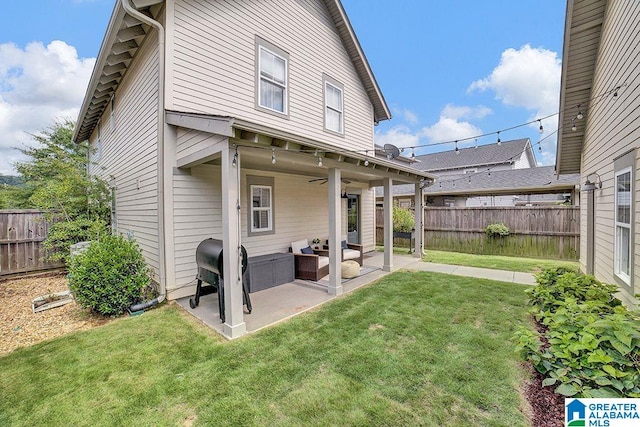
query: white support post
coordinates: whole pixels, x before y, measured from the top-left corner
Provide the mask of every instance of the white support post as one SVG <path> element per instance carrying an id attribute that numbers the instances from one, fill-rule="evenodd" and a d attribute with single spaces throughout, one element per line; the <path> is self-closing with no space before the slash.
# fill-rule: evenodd
<path id="1" fill-rule="evenodd" d="M 424 225 L 423 195 L 422 187 L 421 183 L 415 183 L 415 198 L 414 203 L 415 209 L 414 213 L 415 217 L 414 245 L 414 257 L 418 258 L 422 258 L 423 254 Z"/>
<path id="2" fill-rule="evenodd" d="M 240 172 L 240 157 L 236 158 L 236 167 L 232 165 L 236 152 L 227 141 L 221 151 L 221 155 L 222 212 L 222 216 L 223 264 L 224 288 L 225 322 L 223 326 L 223 333 L 230 338 L 236 338 L 246 333 L 246 325 L 244 321 L 243 308 L 242 273 L 240 259 Z"/>
<path id="3" fill-rule="evenodd" d="M 340 234 L 341 230 L 341 206 L 342 208 L 340 189 L 341 191 L 341 173 L 340 169 L 334 168 L 329 168 L 328 173 L 329 221 L 329 258 L 330 262 L 329 273 L 329 282 L 328 293 L 334 295 L 339 295 L 343 293 L 341 270 L 341 255 L 342 255 Z"/>
<path id="4" fill-rule="evenodd" d="M 384 178 L 383 182 L 384 188 L 384 200 L 383 204 L 384 208 L 384 258 L 383 271 L 391 272 L 393 269 L 393 204 L 392 187 L 393 183 L 391 178 Z"/>

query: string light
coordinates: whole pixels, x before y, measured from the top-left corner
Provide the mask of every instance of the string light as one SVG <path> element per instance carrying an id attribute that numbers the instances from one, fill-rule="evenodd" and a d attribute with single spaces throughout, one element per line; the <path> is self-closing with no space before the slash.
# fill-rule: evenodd
<path id="1" fill-rule="evenodd" d="M 455 144 L 455 152 L 456 154 L 460 154 L 460 152 L 458 146 L 458 142 L 456 139 Z"/>
<path id="2" fill-rule="evenodd" d="M 412 148 L 412 152 L 411 157 L 412 160 L 415 160 L 415 150 L 416 149 Z"/>
<path id="3" fill-rule="evenodd" d="M 272 154 L 271 163 L 274 164 L 276 163 L 275 150 L 276 149 L 272 149 Z"/>
<path id="4" fill-rule="evenodd" d="M 572 131 L 576 131 L 577 129 L 576 122 L 575 124 L 575 119 L 572 119 L 571 122 L 572 124 L 571 129 Z"/>
<path id="5" fill-rule="evenodd" d="M 469 175 L 468 179 L 468 183 L 471 184 L 471 175 Z"/>
<path id="6" fill-rule="evenodd" d="M 365 157 L 364 166 L 367 167 L 369 166 L 368 154 L 368 150 L 366 150 L 365 153 Z"/>
<path id="7" fill-rule="evenodd" d="M 497 131 L 497 145 L 501 146 L 499 145 L 501 145 L 500 132 L 501 131 Z"/>
<path id="8" fill-rule="evenodd" d="M 322 167 L 323 166 L 322 157 L 323 156 L 319 156 L 318 159 L 318 167 Z"/>
<path id="9" fill-rule="evenodd" d="M 576 116 L 576 117 L 578 120 L 582 120 L 584 116 L 583 115 L 580 109 L 581 104 L 578 104 L 577 109 L 578 107 L 578 112 Z"/>
<path id="10" fill-rule="evenodd" d="M 542 153 L 542 148 L 540 144 L 538 146 L 538 152 L 541 153 Z"/>
<path id="11" fill-rule="evenodd" d="M 540 119 L 537 121 L 540 123 L 539 128 L 539 133 L 542 134 L 544 133 L 544 129 Z"/>
<path id="12" fill-rule="evenodd" d="M 478 141 L 476 137 L 475 140 L 475 144 L 474 149 L 477 149 L 478 147 Z"/>
<path id="13" fill-rule="evenodd" d="M 237 149 L 236 147 L 236 151 L 233 158 L 232 163 L 232 167 L 237 167 L 238 155 Z"/>

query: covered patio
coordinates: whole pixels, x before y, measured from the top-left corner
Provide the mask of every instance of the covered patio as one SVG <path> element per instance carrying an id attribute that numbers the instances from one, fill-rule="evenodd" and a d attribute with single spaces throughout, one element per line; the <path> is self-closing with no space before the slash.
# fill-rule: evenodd
<path id="1" fill-rule="evenodd" d="M 244 319 L 247 333 L 255 332 L 305 312 L 338 297 L 338 295 L 331 294 L 327 291 L 329 286 L 329 277 L 327 276 L 317 282 L 296 279 L 292 282 L 249 294 L 253 308 L 251 315 L 244 308 Z M 352 279 L 341 279 L 343 293 L 348 293 L 373 282 L 390 273 L 384 270 L 384 254 L 380 252 L 370 252 L 365 255 L 364 263 L 360 275 Z M 185 310 L 219 333 L 224 336 L 224 326 L 219 317 L 217 294 L 202 296 L 199 307 L 191 308 L 189 304 L 189 297 L 180 298 L 176 302 Z M 396 255 L 394 264 L 396 268 L 404 268 L 418 262 L 417 258 L 407 255 Z"/>

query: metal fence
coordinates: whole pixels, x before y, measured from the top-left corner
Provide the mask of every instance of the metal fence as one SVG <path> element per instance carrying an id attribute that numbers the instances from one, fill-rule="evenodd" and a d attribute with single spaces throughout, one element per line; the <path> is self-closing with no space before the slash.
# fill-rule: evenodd
<path id="1" fill-rule="evenodd" d="M 425 249 L 429 249 L 481 254 L 490 254 L 575 260 L 579 259 L 580 208 L 576 206 L 535 206 L 533 207 L 483 207 L 463 208 L 431 207 L 425 208 Z M 486 235 L 484 229 L 488 224 L 503 223 L 510 229 L 510 235 L 502 238 L 493 238 Z M 377 243 L 382 244 L 383 209 L 377 208 L 376 222 L 377 228 Z M 394 244 L 403 243 L 395 240 Z"/>
<path id="2" fill-rule="evenodd" d="M 46 239 L 51 222 L 45 218 L 46 211 L 25 209 L 26 210 L 0 210 L 0 277 L 16 274 L 50 269 L 64 266 L 60 263 L 47 260 L 46 253 L 41 243 Z"/>

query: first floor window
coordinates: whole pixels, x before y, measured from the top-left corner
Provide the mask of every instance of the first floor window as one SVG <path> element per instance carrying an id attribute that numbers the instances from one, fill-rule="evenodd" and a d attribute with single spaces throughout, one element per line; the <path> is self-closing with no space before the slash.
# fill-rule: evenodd
<path id="1" fill-rule="evenodd" d="M 256 185 L 251 185 L 252 204 L 251 205 L 251 217 L 252 221 L 251 226 L 251 231 L 254 232 L 272 231 L 272 189 L 270 186 Z"/>
<path id="2" fill-rule="evenodd" d="M 625 168 L 615 173 L 615 250 L 614 271 L 625 283 L 630 284 L 632 251 L 631 237 L 632 215 L 631 207 L 632 205 L 632 173 L 631 168 Z"/>

